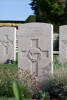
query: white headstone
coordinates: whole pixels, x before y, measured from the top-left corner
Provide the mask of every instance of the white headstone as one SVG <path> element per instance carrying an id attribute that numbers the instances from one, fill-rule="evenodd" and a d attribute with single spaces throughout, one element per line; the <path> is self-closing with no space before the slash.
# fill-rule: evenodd
<path id="1" fill-rule="evenodd" d="M 67 25 L 63 25 L 65 26 L 60 26 L 59 35 L 59 59 L 61 63 L 67 63 Z"/>
<path id="2" fill-rule="evenodd" d="M 0 27 L 0 63 L 5 63 L 8 59 L 13 60 L 17 59 L 16 58 L 16 28 L 12 27 Z"/>
<path id="3" fill-rule="evenodd" d="M 51 73 L 52 75 L 53 71 L 53 26 L 51 24 L 39 23 L 27 23 L 29 24 L 24 24 L 19 26 L 19 31 L 18 29 L 19 34 L 18 41 L 18 47 L 19 47 L 18 51 L 19 49 L 18 54 L 19 54 L 18 57 L 18 67 L 22 67 L 24 71 L 25 70 L 30 70 L 31 73 L 35 73 L 38 78 L 42 81 L 46 78 L 50 76 Z"/>

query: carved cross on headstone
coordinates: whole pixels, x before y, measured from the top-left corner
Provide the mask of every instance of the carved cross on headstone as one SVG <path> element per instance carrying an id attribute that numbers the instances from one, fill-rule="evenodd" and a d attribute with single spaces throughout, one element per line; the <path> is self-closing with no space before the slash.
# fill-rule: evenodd
<path id="1" fill-rule="evenodd" d="M 0 45 L 3 45 L 6 49 L 6 54 L 8 54 L 8 46 L 11 44 L 13 44 L 13 41 L 8 38 L 8 35 L 5 35 L 4 38 L 4 40 L 0 40 Z"/>
<path id="2" fill-rule="evenodd" d="M 3 36 L 5 37 L 5 39 L 1 41 L 0 39 L 0 44 L 5 45 L 3 46 L 8 46 L 9 44 L 13 44 L 13 41 L 8 38 L 8 35 Z"/>
<path id="3" fill-rule="evenodd" d="M 35 76 L 38 76 L 38 61 L 42 59 L 43 56 L 48 57 L 48 51 L 42 50 L 38 45 L 38 39 L 31 39 L 31 49 L 30 47 L 29 51 L 21 51 L 24 53 L 28 52 L 27 53 L 27 57 L 32 63 L 32 74 L 33 72 L 37 75 Z M 35 68 L 34 69 L 34 67 L 35 67 Z"/>

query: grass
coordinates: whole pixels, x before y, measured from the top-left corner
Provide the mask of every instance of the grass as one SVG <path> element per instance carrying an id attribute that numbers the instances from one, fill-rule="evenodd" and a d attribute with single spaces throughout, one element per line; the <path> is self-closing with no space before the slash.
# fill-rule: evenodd
<path id="1" fill-rule="evenodd" d="M 53 58 L 53 66 L 54 72 L 55 72 L 62 69 L 63 67 L 64 69 L 67 68 L 67 64 L 63 64 L 59 63 L 59 56 L 58 55 L 54 55 Z"/>
<path id="2" fill-rule="evenodd" d="M 11 71 L 16 70 L 18 69 L 17 64 L 0 64 L 0 69 L 2 69 L 6 66 L 8 70 L 9 68 Z"/>
<path id="3" fill-rule="evenodd" d="M 0 64 L 0 69 L 3 69 L 4 67 L 5 66 L 12 71 L 15 70 L 19 69 L 18 68 L 18 64 Z M 18 63 L 18 54 L 16 52 L 16 60 Z"/>
<path id="4" fill-rule="evenodd" d="M 14 98 L 10 98 L 4 97 L 0 97 L 0 100 L 17 100 Z M 26 100 L 33 100 L 31 99 L 23 99 Z"/>
<path id="5" fill-rule="evenodd" d="M 14 98 L 10 98 L 4 97 L 0 97 L 0 100 L 16 100 Z"/>
<path id="6" fill-rule="evenodd" d="M 54 55 L 53 58 L 53 66 L 54 72 L 61 68 L 63 66 L 60 62 L 59 64 L 59 56 L 58 55 Z"/>
<path id="7" fill-rule="evenodd" d="M 18 69 L 18 64 L 0 64 L 0 71 L 4 69 L 5 65 L 7 70 L 8 69 L 13 72 L 15 70 L 16 73 Z M 0 100 L 16 100 L 14 98 L 2 97 L 0 97 Z M 16 54 L 16 61 L 18 61 L 18 54 Z"/>

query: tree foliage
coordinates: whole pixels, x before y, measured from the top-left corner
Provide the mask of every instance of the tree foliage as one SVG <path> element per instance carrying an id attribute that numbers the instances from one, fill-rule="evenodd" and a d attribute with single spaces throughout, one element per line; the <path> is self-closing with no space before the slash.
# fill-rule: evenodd
<path id="1" fill-rule="evenodd" d="M 67 0 L 65 0 L 65 4 L 64 15 L 63 20 L 63 24 L 67 24 Z"/>
<path id="2" fill-rule="evenodd" d="M 31 4 L 30 4 L 32 9 L 33 9 L 36 16 L 36 21 L 39 22 L 46 22 L 54 24 L 60 24 L 61 23 L 61 19 L 64 14 L 64 9 L 65 5 L 64 2 L 60 2 L 59 0 L 31 0 Z"/>

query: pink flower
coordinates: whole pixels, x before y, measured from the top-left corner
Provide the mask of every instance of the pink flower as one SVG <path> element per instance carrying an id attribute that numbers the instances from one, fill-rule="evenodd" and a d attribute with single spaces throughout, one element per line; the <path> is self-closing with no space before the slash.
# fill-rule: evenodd
<path id="1" fill-rule="evenodd" d="M 41 88 L 37 88 L 38 92 L 40 89 Z"/>
<path id="2" fill-rule="evenodd" d="M 31 88 L 30 92 L 33 96 L 33 92 Z"/>
<path id="3" fill-rule="evenodd" d="M 21 95 L 24 96 L 24 94 Z"/>

